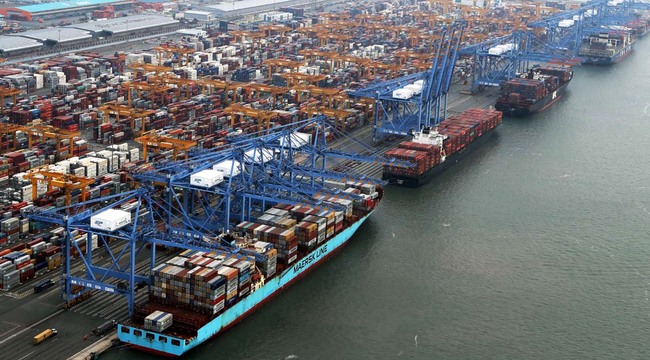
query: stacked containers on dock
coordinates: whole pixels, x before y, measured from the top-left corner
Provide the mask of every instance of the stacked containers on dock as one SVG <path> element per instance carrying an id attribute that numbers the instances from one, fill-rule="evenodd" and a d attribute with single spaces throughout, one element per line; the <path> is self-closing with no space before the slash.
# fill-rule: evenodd
<path id="1" fill-rule="evenodd" d="M 19 284 L 20 280 L 19 279 L 19 275 L 18 271 L 16 271 L 14 263 L 8 259 L 4 258 L 0 260 L 0 289 L 9 289 L 13 286 Z"/>
<path id="2" fill-rule="evenodd" d="M 20 283 L 20 277 L 19 270 L 14 270 L 7 272 L 2 275 L 2 289 L 9 290 Z"/>

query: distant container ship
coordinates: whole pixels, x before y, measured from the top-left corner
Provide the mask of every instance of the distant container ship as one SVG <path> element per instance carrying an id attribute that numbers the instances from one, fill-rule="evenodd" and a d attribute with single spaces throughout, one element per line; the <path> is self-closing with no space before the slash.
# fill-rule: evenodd
<path id="1" fill-rule="evenodd" d="M 541 66 L 530 69 L 528 73 L 524 74 L 520 77 L 512 79 L 506 82 L 495 105 L 496 109 L 503 112 L 505 115 L 520 116 L 524 116 L 542 111 L 561 98 L 573 76 L 572 70 L 568 67 L 552 66 Z"/>
<path id="2" fill-rule="evenodd" d="M 386 156 L 409 162 L 411 166 L 384 165 L 382 178 L 390 183 L 408 187 L 416 187 L 428 182 L 436 175 L 458 162 L 458 160 L 484 141 L 502 121 L 502 113 L 494 110 L 480 109 L 470 109 L 459 115 L 451 116 L 441 122 L 435 128 L 425 128 L 415 134 L 412 140 L 401 142 L 398 147 L 386 152 Z"/>
<path id="3" fill-rule="evenodd" d="M 337 183 L 338 195 L 319 194 L 314 197 L 322 206 L 278 204 L 264 212 L 253 222 L 244 221 L 236 226 L 233 233 L 226 235 L 222 240 L 231 243 L 236 251 L 220 251 L 204 252 L 187 250 L 176 257 L 154 268 L 152 272 L 152 285 L 148 303 L 137 305 L 130 325 L 118 324 L 118 336 L 120 340 L 138 349 L 160 355 L 172 357 L 180 356 L 231 327 L 329 258 L 351 238 L 363 222 L 371 215 L 383 196 L 382 188 L 368 183 L 360 182 Z M 346 193 L 356 194 L 355 201 L 342 195 Z"/>
<path id="4" fill-rule="evenodd" d="M 629 55 L 632 50 L 632 46 L 633 42 L 629 31 L 619 30 L 613 30 L 607 32 L 592 34 L 582 39 L 582 43 L 579 50 L 579 57 L 583 58 L 585 64 L 604 65 L 617 63 Z"/>

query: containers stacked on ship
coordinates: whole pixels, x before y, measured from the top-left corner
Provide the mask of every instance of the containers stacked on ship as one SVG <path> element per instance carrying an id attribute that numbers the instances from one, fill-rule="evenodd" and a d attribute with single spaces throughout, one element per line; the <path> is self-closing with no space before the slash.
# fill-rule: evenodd
<path id="1" fill-rule="evenodd" d="M 315 196 L 321 201 L 322 206 L 303 204 L 294 205 L 280 204 L 268 209 L 251 221 L 240 222 L 222 241 L 235 247 L 231 250 L 199 251 L 187 250 L 153 269 L 151 290 L 148 303 L 137 305 L 132 321 L 134 326 L 118 325 L 118 334 L 121 340 L 142 349 L 159 354 L 180 355 L 231 326 L 256 309 L 266 301 L 320 263 L 345 243 L 372 212 L 382 197 L 383 191 L 380 187 L 362 182 L 337 183 L 338 189 L 345 189 L 348 195 L 319 194 Z M 170 327 L 153 329 L 153 320 L 160 318 L 161 313 L 170 313 Z M 362 201 L 353 202 L 350 198 L 358 198 Z"/>
<path id="2" fill-rule="evenodd" d="M 591 34 L 583 38 L 579 50 L 578 56 L 584 59 L 583 63 L 598 65 L 607 65 L 617 63 L 626 57 L 632 50 L 632 40 L 630 31 L 618 30 L 610 30 L 594 34 Z"/>
<path id="3" fill-rule="evenodd" d="M 413 140 L 401 142 L 397 148 L 387 151 L 386 156 L 408 162 L 411 166 L 393 165 L 384 165 L 382 177 L 390 183 L 410 187 L 416 187 L 430 181 L 432 177 L 454 164 L 463 156 L 487 138 L 502 121 L 502 113 L 494 110 L 478 109 L 470 109 L 459 115 L 451 116 L 439 123 L 436 129 L 422 129 L 419 133 L 415 134 Z"/>
<path id="4" fill-rule="evenodd" d="M 556 101 L 561 98 L 573 76 L 573 72 L 569 67 L 551 66 L 544 66 L 542 67 L 536 67 L 531 69 L 520 77 L 509 80 L 504 85 L 495 105 L 496 110 L 502 111 L 505 115 L 523 116 L 539 112 L 545 109 Z"/>

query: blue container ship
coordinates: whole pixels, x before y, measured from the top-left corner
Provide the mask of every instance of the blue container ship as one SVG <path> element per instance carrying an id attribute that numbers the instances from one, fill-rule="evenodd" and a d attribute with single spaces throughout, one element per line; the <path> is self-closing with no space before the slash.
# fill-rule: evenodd
<path id="1" fill-rule="evenodd" d="M 329 210 L 325 207 L 276 205 L 254 221 L 239 224 L 230 236 L 244 249 L 255 246 L 260 256 L 253 258 L 235 252 L 228 254 L 223 252 L 201 253 L 187 251 L 170 261 L 155 268 L 152 290 L 147 303 L 139 305 L 130 324 L 118 324 L 118 338 L 134 348 L 162 356 L 173 357 L 180 356 L 227 330 L 314 269 L 343 247 L 372 213 L 381 200 L 384 191 L 381 187 L 367 184 L 356 184 L 344 191 L 358 193 L 357 200 L 352 201 L 321 195 L 322 203 L 337 202 L 347 208 L 343 211 Z M 229 271 L 236 272 L 240 275 L 231 277 Z M 260 261 L 267 255 L 268 262 Z M 277 257 L 277 266 L 271 258 Z"/>

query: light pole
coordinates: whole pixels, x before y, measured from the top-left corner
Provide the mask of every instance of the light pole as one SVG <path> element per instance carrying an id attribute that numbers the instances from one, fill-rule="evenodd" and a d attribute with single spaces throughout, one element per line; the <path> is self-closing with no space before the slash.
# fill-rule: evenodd
<path id="1" fill-rule="evenodd" d="M 57 44 L 59 52 L 58 50 L 59 55 L 61 52 L 61 29 L 58 29 L 58 42 Z"/>

